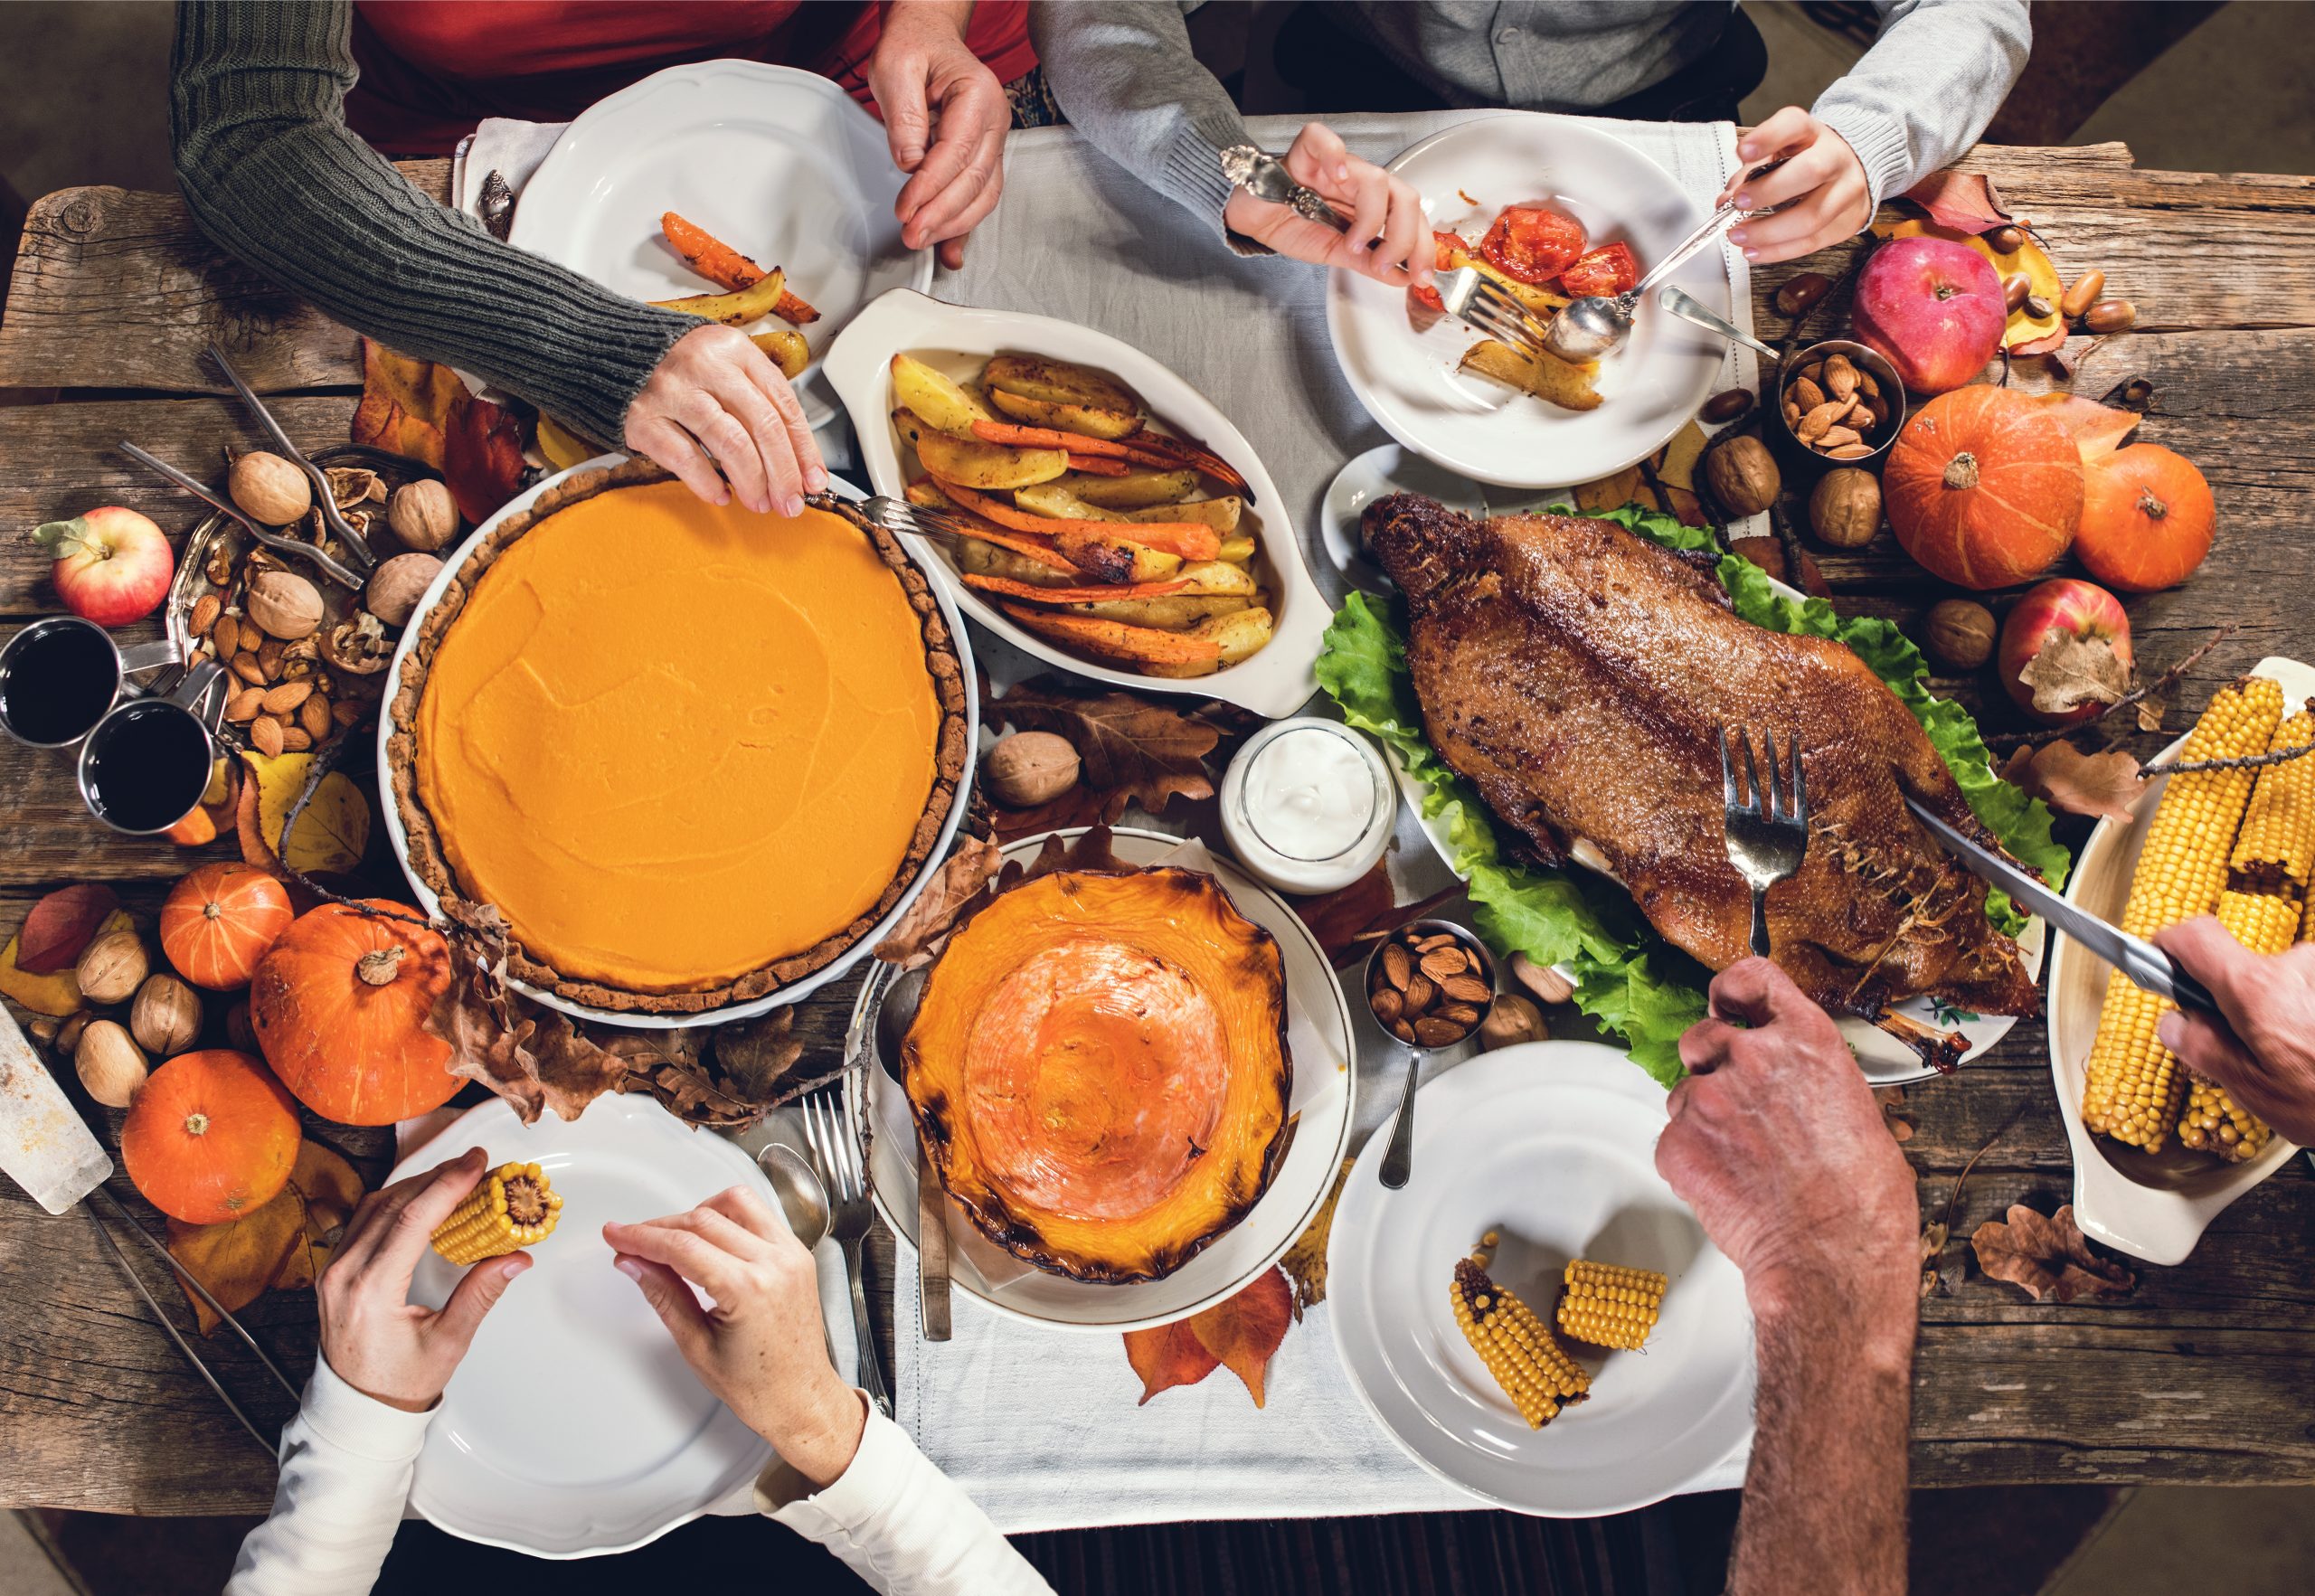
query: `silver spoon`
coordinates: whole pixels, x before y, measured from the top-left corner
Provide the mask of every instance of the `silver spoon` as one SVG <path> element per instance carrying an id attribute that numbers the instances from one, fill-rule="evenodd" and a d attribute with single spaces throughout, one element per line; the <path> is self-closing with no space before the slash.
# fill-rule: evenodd
<path id="1" fill-rule="evenodd" d="M 1422 1063 L 1429 1057 L 1461 1044 L 1477 1034 L 1477 1025 L 1452 1043 L 1435 1047 L 1414 1043 L 1403 1044 L 1409 1056 L 1403 1093 L 1379 1172 L 1380 1184 L 1392 1190 L 1403 1189 L 1411 1176 L 1414 1100 Z M 1377 946 L 1369 958 L 1364 977 L 1371 1006 L 1376 977 L 1385 950 L 1409 930 L 1426 937 L 1443 933 L 1454 937 L 1458 946 L 1474 958 L 1478 974 L 1493 991 L 1498 981 L 1493 958 L 1477 936 L 1461 925 L 1445 920 L 1416 921 Z"/>
<path id="2" fill-rule="evenodd" d="M 768 1144 L 758 1156 L 758 1162 L 772 1185 L 783 1214 L 795 1238 L 808 1251 L 814 1249 L 828 1232 L 830 1209 L 825 1187 L 804 1157 L 781 1143 Z"/>
<path id="3" fill-rule="evenodd" d="M 1752 214 L 1724 202 L 1649 271 L 1634 288 L 1616 296 L 1588 296 L 1573 300 L 1553 317 L 1545 333 L 1545 348 L 1564 359 L 1579 363 L 1598 360 L 1618 350 L 1630 335 L 1634 312 L 1646 295 L 1671 272 L 1737 222 Z"/>
<path id="4" fill-rule="evenodd" d="M 1747 346 L 1773 362 L 1781 358 L 1775 349 L 1742 330 L 1713 312 L 1678 288 L 1667 285 L 1658 297 L 1658 302 L 1668 314 Z"/>

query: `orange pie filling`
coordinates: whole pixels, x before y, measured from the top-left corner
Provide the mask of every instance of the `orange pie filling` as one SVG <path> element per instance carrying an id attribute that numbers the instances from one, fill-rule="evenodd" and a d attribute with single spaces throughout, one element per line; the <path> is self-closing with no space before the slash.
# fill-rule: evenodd
<path id="1" fill-rule="evenodd" d="M 813 509 L 792 520 L 706 505 L 670 481 L 607 491 L 548 515 L 499 554 L 434 651 L 416 722 L 418 788 L 465 895 L 496 905 L 518 943 L 562 975 L 647 994 L 706 989 L 816 946 L 869 911 L 901 868 L 932 789 L 941 716 L 917 611 L 865 534 L 840 517 Z"/>

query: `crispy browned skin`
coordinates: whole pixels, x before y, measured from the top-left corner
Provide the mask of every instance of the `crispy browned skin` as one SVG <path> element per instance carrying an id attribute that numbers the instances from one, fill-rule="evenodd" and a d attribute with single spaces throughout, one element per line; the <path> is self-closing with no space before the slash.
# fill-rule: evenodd
<path id="1" fill-rule="evenodd" d="M 1408 657 L 1432 745 L 1544 859 L 1559 860 L 1581 839 L 1594 845 L 1662 936 L 1717 970 L 1748 954 L 1751 895 L 1724 855 L 1717 727 L 1746 725 L 1801 740 L 1811 812 L 1809 848 L 1801 871 L 1767 894 L 1772 955 L 1812 998 L 1834 1012 L 1875 1015 L 1892 1002 L 1927 993 L 1982 1013 L 2032 1014 L 2038 999 L 2014 943 L 1986 922 L 1983 884 L 1946 856 L 1903 805 L 1906 794 L 1987 845 L 1994 845 L 1914 719 L 1852 650 L 1832 641 L 1773 633 L 1734 617 L 1714 579 L 1700 567 L 1604 521 L 1541 515 L 1474 522 L 1429 499 L 1400 494 L 1366 511 L 1370 545 L 1408 599 L 1412 620 Z"/>

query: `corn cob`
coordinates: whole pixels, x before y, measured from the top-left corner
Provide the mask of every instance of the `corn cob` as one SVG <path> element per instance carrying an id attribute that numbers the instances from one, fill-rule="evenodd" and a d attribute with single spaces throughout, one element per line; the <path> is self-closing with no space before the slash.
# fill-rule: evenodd
<path id="1" fill-rule="evenodd" d="M 547 1238 L 555 1228 L 563 1197 L 551 1190 L 540 1164 L 508 1162 L 490 1171 L 431 1235 L 433 1249 L 452 1264 L 462 1265 L 508 1253 Z"/>
<path id="2" fill-rule="evenodd" d="M 2238 1105 L 2224 1087 L 2189 1071 L 2187 1102 L 2178 1127 L 2180 1141 L 2188 1147 L 2211 1153 L 2232 1164 L 2257 1157 L 2271 1138 L 2271 1129 L 2262 1119 Z M 2300 907 L 2285 897 L 2230 891 L 2223 895 L 2217 915 L 2222 924 L 2253 952 L 2276 954 L 2290 947 L 2298 929 Z"/>
<path id="3" fill-rule="evenodd" d="M 1530 1429 L 1540 1429 L 1565 1406 L 1586 1398 L 1591 1377 L 1565 1353 L 1542 1321 L 1515 1294 L 1499 1289 L 1476 1262 L 1468 1258 L 1457 1261 L 1450 1293 L 1451 1310 L 1459 1327 Z"/>
<path id="4" fill-rule="evenodd" d="M 2239 891 L 2282 893 L 2306 890 L 2315 855 L 2315 754 L 2259 770 L 2243 826 L 2229 861 L 2229 884 Z M 2315 737 L 2315 715 L 2303 711 L 2284 721 L 2272 739 L 2268 752 L 2280 753 L 2307 746 Z"/>
<path id="5" fill-rule="evenodd" d="M 2122 920 L 2123 929 L 2142 938 L 2184 920 L 2216 911 L 2226 883 L 2230 852 L 2252 794 L 2254 771 L 2219 770 L 2171 776 L 2147 832 Z M 2154 1035 L 2164 1004 L 2114 972 L 2110 978 L 2097 1035 L 2086 1066 L 2082 1116 L 2088 1129 L 2151 1152 L 2160 1149 L 2177 1120 L 2187 1085 L 2182 1069 Z M 2220 691 L 2179 750 L 2180 761 L 2250 757 L 2266 751 L 2282 718 L 2282 689 L 2270 679 L 2249 678 Z"/>
<path id="6" fill-rule="evenodd" d="M 1659 1308 L 1668 1285 L 1667 1276 L 1653 1271 L 1582 1260 L 1568 1262 L 1564 1273 L 1564 1290 L 1555 1318 L 1561 1335 L 1590 1345 L 1633 1351 L 1643 1346 L 1658 1320 Z"/>

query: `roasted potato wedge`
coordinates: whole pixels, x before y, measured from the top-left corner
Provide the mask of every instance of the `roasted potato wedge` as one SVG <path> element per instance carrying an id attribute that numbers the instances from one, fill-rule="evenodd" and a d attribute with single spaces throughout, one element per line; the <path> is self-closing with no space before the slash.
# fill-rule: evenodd
<path id="1" fill-rule="evenodd" d="M 1067 470 L 1067 454 L 1060 449 L 1021 449 L 956 438 L 934 427 L 909 409 L 895 410 L 892 419 L 903 438 L 914 448 L 925 469 L 943 480 L 978 490 L 1002 490 L 1031 486 L 1057 478 Z"/>
<path id="2" fill-rule="evenodd" d="M 1123 539 L 1081 534 L 1055 539 L 1058 549 L 1090 581 L 1115 583 L 1163 581 L 1176 575 L 1185 564 L 1181 557 Z"/>
<path id="3" fill-rule="evenodd" d="M 1243 566 L 1250 563 L 1257 552 L 1256 540 L 1249 534 L 1233 534 L 1222 538 L 1216 558 L 1226 562 Z"/>
<path id="4" fill-rule="evenodd" d="M 1490 338 L 1474 345 L 1463 356 L 1460 367 L 1512 386 L 1557 406 L 1580 412 L 1598 408 L 1602 400 L 1593 385 L 1594 368 L 1566 362 L 1546 353 L 1531 359 Z"/>
<path id="5" fill-rule="evenodd" d="M 668 309 L 725 326 L 739 326 L 773 313 L 784 291 L 784 272 L 775 269 L 750 288 L 732 293 L 688 297 L 669 301 L 653 302 L 656 307 Z"/>
<path id="6" fill-rule="evenodd" d="M 1128 518 L 1119 513 L 1083 500 L 1067 487 L 1065 479 L 1034 485 L 1015 491 L 1014 503 L 1019 508 L 1038 515 L 1058 518 L 1101 522 L 1123 522 Z"/>
<path id="7" fill-rule="evenodd" d="M 1170 679 L 1202 675 L 1244 660 L 1268 644 L 1274 631 L 1274 619 L 1268 608 L 1257 606 L 1213 617 L 1180 636 L 1186 639 L 1213 644 L 1217 651 L 1213 660 L 1173 661 L 1162 659 L 1149 660 L 1141 666 L 1148 674 Z"/>
<path id="8" fill-rule="evenodd" d="M 1069 586 L 1085 580 L 1073 567 L 1063 571 L 1006 547 L 972 538 L 957 538 L 952 543 L 959 571 L 970 574 L 997 576 L 1043 586 Z"/>
<path id="9" fill-rule="evenodd" d="M 1195 523 L 1206 524 L 1225 539 L 1235 532 L 1243 509 L 1243 501 L 1234 496 L 1164 504 L 1150 507 L 1123 512 L 1128 522 L 1161 523 Z"/>
<path id="10" fill-rule="evenodd" d="M 1258 591 L 1257 583 L 1243 565 L 1218 561 L 1187 562 L 1176 573 L 1193 585 L 1184 590 L 1186 596 L 1232 596 L 1251 597 Z"/>
<path id="11" fill-rule="evenodd" d="M 1253 600 L 1249 597 L 1197 596 L 1186 594 L 1139 600 L 1109 600 L 1064 605 L 1065 610 L 1167 630 L 1187 630 L 1213 617 L 1250 608 Z"/>
<path id="12" fill-rule="evenodd" d="M 785 376 L 792 380 L 799 375 L 809 363 L 809 353 L 804 335 L 790 328 L 780 328 L 751 335 L 751 342 L 772 358 Z"/>
<path id="13" fill-rule="evenodd" d="M 1120 476 L 1097 476 L 1073 470 L 1060 482 L 1086 503 L 1122 511 L 1180 503 L 1196 491 L 1196 472 L 1188 469 L 1159 470 L 1136 467 Z"/>
<path id="14" fill-rule="evenodd" d="M 1148 417 L 1137 397 L 1110 376 L 1091 368 L 1035 357 L 999 355 L 988 361 L 983 378 L 996 409 L 1022 422 L 1113 440 L 1140 430 Z"/>
<path id="15" fill-rule="evenodd" d="M 976 420 L 995 420 L 994 415 L 971 391 L 932 367 L 905 354 L 894 354 L 890 364 L 893 391 L 899 406 L 913 412 L 934 429 L 969 440 L 972 439 L 971 424 Z"/>

